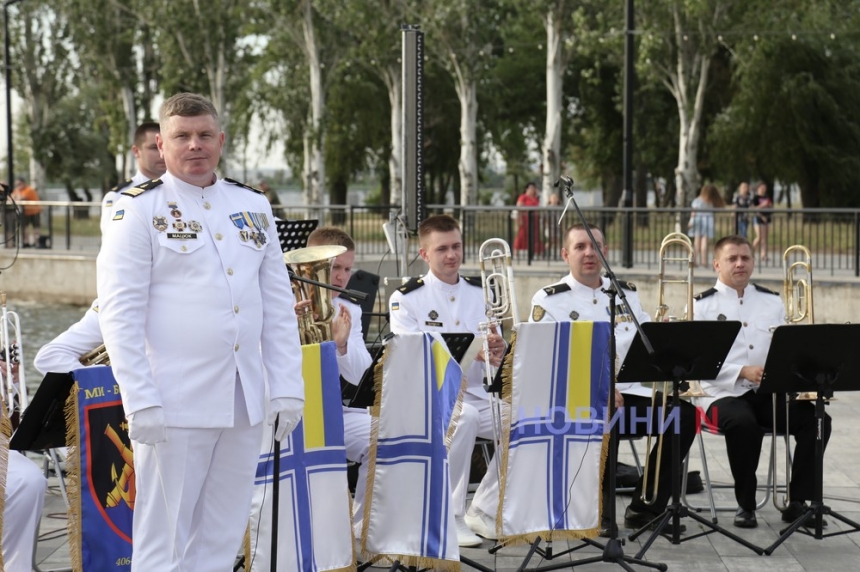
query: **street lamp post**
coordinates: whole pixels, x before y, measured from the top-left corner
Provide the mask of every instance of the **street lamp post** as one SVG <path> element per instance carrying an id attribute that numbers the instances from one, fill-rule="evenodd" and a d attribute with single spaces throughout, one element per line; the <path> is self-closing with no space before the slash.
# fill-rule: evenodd
<path id="1" fill-rule="evenodd" d="M 3 4 L 4 28 L 4 55 L 5 77 L 6 110 L 7 162 L 9 192 L 14 186 L 13 146 L 11 83 L 10 42 L 8 20 L 8 7 L 19 2 L 21 0 L 5 0 Z M 6 209 L 6 198 L 4 195 L 1 202 L 0 211 L 2 214 L 2 218 L 0 218 L 0 225 L 7 224 Z M 4 232 L 4 245 L 11 239 L 10 229 L 6 228 Z"/>

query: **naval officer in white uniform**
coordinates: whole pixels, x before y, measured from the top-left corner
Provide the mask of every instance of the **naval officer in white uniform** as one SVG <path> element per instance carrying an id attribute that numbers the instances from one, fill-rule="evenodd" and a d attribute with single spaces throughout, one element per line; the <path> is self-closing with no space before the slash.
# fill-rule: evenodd
<path id="1" fill-rule="evenodd" d="M 144 122 L 138 126 L 135 132 L 132 152 L 137 162 L 138 170 L 134 176 L 110 189 L 103 197 L 100 224 L 100 229 L 103 237 L 111 218 L 113 208 L 117 200 L 121 197 L 120 192 L 125 189 L 135 187 L 147 181 L 161 177 L 167 168 L 157 146 L 156 137 L 160 130 L 158 122 Z"/>
<path id="2" fill-rule="evenodd" d="M 277 423 L 276 438 L 282 439 L 300 420 L 304 400 L 300 349 L 293 295 L 280 249 L 271 208 L 264 196 L 251 188 L 215 175 L 224 140 L 213 104 L 199 95 L 178 93 L 161 106 L 158 145 L 168 169 L 162 180 L 124 192 L 127 196 L 114 208 L 105 243 L 97 259 L 100 326 L 129 419 L 129 435 L 134 445 L 137 494 L 133 525 L 134 545 L 132 571 L 219 571 L 231 569 L 247 525 L 263 423 L 267 416 L 266 377 L 268 381 L 268 421 Z"/>
<path id="3" fill-rule="evenodd" d="M 609 321 L 609 298 L 603 291 L 611 286 L 609 278 L 601 276 L 602 264 L 583 225 L 577 224 L 570 228 L 565 236 L 562 252 L 562 257 L 570 268 L 570 273 L 559 282 L 538 291 L 533 297 L 530 322 L 590 321 Z M 686 401 L 682 401 L 677 423 L 673 422 L 665 427 L 664 449 L 659 469 L 659 491 L 652 505 L 646 504 L 641 497 L 643 478 L 638 480 L 631 502 L 626 511 L 624 522 L 626 527 L 636 529 L 646 526 L 666 508 L 672 491 L 671 452 L 673 444 L 669 431 L 680 431 L 680 459 L 685 457 L 694 439 L 696 416 L 695 408 Z M 651 410 L 652 389 L 637 383 L 617 383 L 615 402 L 624 416 L 624 422 L 619 425 L 619 434 L 646 436 L 649 431 L 647 420 L 651 419 L 651 429 L 656 435 L 663 423 L 656 416 L 662 413 L 662 393 L 657 395 L 658 408 Z M 615 330 L 618 364 L 622 364 L 636 333 L 636 329 L 629 311 L 616 300 L 616 325 Z M 643 309 L 635 288 L 627 282 L 619 281 L 631 310 L 640 323 L 650 321 L 650 317 Z M 657 466 L 658 444 L 650 452 L 649 482 L 654 484 L 654 471 Z M 602 233 L 596 226 L 591 226 L 592 232 L 606 255 L 606 244 Z M 610 531 L 602 530 L 602 536 Z"/>
<path id="4" fill-rule="evenodd" d="M 733 524 L 741 528 L 757 527 L 756 510 L 757 472 L 764 432 L 774 427 L 772 395 L 757 394 L 772 337 L 772 328 L 784 324 L 785 309 L 778 293 L 751 283 L 754 261 L 751 245 L 744 236 L 727 236 L 716 242 L 714 249 L 714 267 L 719 276 L 714 287 L 696 296 L 694 303 L 694 319 L 699 320 L 738 320 L 742 326 L 716 380 L 701 380 L 702 388 L 712 397 L 696 399 L 698 405 L 707 411 L 708 419 L 716 419 L 718 427 L 725 435 L 727 453 L 733 478 L 736 499 L 739 505 Z M 791 503 L 781 516 L 784 521 L 791 522 L 800 517 L 805 510 L 804 501 L 813 499 L 816 429 L 813 403 L 806 401 L 791 401 L 789 405 L 789 422 L 787 430 L 796 440 L 789 488 Z M 822 439 L 826 447 L 831 431 L 831 418 L 826 413 L 822 426 Z M 779 431 L 785 431 L 785 407 L 777 407 Z"/>
<path id="5" fill-rule="evenodd" d="M 420 246 L 419 253 L 428 265 L 429 271 L 423 278 L 412 280 L 394 292 L 389 301 L 391 332 L 396 333 L 423 332 L 455 333 L 467 331 L 480 337 L 479 324 L 487 320 L 483 291 L 480 281 L 460 276 L 459 271 L 462 260 L 462 240 L 458 222 L 448 215 L 430 216 L 420 223 L 418 231 Z M 466 522 L 465 506 L 472 452 L 478 436 L 493 439 L 492 415 L 489 398 L 483 386 L 484 372 L 483 353 L 480 353 L 465 374 L 468 385 L 461 414 L 448 453 L 453 505 L 459 546 L 476 546 L 482 542 Z M 495 462 L 491 462 L 474 499 L 487 498 L 486 504 L 494 506 L 498 504 L 498 479 Z M 489 334 L 489 344 L 493 366 L 500 365 L 506 344 L 499 334 Z M 495 522 L 483 521 L 478 514 L 472 521 L 480 534 L 486 538 L 495 539 Z"/>

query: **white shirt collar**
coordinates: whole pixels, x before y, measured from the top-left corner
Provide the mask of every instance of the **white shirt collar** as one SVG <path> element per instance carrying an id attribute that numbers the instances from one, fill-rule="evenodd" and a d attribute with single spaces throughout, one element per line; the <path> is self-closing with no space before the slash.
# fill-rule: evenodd
<path id="1" fill-rule="evenodd" d="M 736 289 L 722 282 L 718 278 L 716 283 L 715 288 L 719 293 L 726 295 L 731 295 L 733 294 L 737 295 Z M 744 290 L 744 297 L 754 289 L 754 287 L 750 281 Z"/>
<path id="2" fill-rule="evenodd" d="M 191 192 L 196 194 L 205 192 L 209 189 L 215 186 L 218 180 L 216 175 L 213 175 L 214 180 L 212 184 L 206 187 L 202 187 L 190 184 L 182 180 L 168 172 L 166 172 L 161 178 L 165 183 L 170 184 L 181 191 Z"/>
<path id="3" fill-rule="evenodd" d="M 449 290 L 456 289 L 462 284 L 463 280 L 458 273 L 458 282 L 455 284 L 450 284 L 439 279 L 429 268 L 427 273 L 423 279 L 425 284 L 432 287 Z"/>
<path id="4" fill-rule="evenodd" d="M 595 297 L 599 294 L 603 294 L 601 289 L 606 287 L 609 281 L 608 278 L 601 277 L 601 285 L 597 288 L 592 288 L 581 283 L 573 277 L 572 273 L 570 273 L 564 277 L 562 281 L 568 284 L 573 292 L 580 295 Z"/>

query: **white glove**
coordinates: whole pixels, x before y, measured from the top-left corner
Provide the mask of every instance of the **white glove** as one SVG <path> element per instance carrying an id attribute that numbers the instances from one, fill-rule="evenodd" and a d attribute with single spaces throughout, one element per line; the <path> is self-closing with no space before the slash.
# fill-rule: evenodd
<path id="1" fill-rule="evenodd" d="M 134 441 L 143 444 L 152 445 L 166 441 L 166 429 L 163 408 L 160 406 L 152 406 L 138 411 L 130 415 L 128 419 L 129 427 L 129 438 Z"/>
<path id="2" fill-rule="evenodd" d="M 268 423 L 273 425 L 277 419 L 277 425 L 274 436 L 277 441 L 282 441 L 298 424 L 301 419 L 304 405 L 304 399 L 284 397 L 271 400 L 269 404 Z"/>

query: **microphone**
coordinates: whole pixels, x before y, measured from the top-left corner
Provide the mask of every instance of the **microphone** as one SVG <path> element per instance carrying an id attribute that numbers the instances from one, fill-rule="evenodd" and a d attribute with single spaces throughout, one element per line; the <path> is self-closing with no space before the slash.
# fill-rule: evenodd
<path id="1" fill-rule="evenodd" d="M 573 193 L 572 189 L 574 182 L 572 178 L 562 175 L 561 175 L 559 179 L 554 185 L 557 189 L 561 185 L 563 191 L 567 197 L 571 197 Z"/>

